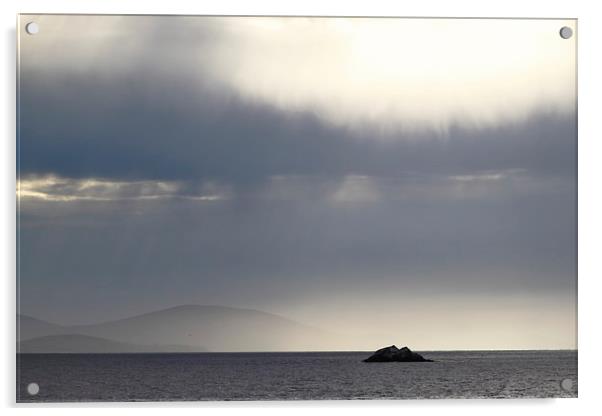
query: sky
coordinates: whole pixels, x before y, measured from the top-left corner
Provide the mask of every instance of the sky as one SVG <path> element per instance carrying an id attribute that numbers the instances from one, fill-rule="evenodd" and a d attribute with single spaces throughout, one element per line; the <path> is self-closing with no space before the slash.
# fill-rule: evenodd
<path id="1" fill-rule="evenodd" d="M 577 27 L 573 20 L 532 20 L 98 16 L 22 15 L 19 37 L 19 311 L 56 323 L 75 324 L 104 321 L 182 304 L 212 304 L 258 309 L 357 337 L 350 349 L 371 349 L 375 342 L 406 344 L 420 349 L 499 349 L 576 348 L 576 36 L 563 40 L 558 33 L 561 26 Z M 24 35 L 23 23 L 38 22 L 39 34 Z"/>

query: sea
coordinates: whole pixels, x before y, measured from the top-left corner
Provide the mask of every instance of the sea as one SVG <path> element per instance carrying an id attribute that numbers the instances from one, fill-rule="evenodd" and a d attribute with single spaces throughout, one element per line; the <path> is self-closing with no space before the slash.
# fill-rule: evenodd
<path id="1" fill-rule="evenodd" d="M 577 397 L 577 351 L 560 351 L 436 351 L 419 353 L 435 362 L 403 363 L 363 363 L 372 352 L 197 353 L 77 354 L 17 354 L 17 402 L 187 401 L 262 400 L 334 400 L 474 398 L 540 398 Z"/>

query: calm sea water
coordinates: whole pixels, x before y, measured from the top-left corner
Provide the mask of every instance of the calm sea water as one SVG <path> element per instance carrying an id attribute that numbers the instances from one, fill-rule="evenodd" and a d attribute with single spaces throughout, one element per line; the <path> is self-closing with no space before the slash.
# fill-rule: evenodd
<path id="1" fill-rule="evenodd" d="M 424 352 L 424 356 L 437 361 L 430 363 L 362 363 L 370 352 L 263 353 L 137 354 L 19 354 L 17 358 L 18 372 L 17 401 L 24 402 L 88 401 L 251 400 L 379 399 L 452 398 L 577 397 L 577 351 L 518 351 L 472 352 Z M 39 394 L 29 395 L 26 388 L 31 382 L 39 384 Z"/>

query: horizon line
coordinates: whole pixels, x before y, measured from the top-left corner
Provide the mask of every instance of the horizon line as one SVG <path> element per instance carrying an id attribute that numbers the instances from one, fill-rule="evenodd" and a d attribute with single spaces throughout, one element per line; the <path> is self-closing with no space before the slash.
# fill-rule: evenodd
<path id="1" fill-rule="evenodd" d="M 263 350 L 261 351 L 209 351 L 187 352 L 178 351 L 172 352 L 151 352 L 147 351 L 143 352 L 24 352 L 16 351 L 16 354 L 106 354 L 192 354 L 258 354 L 281 353 L 285 354 L 294 353 L 370 353 L 374 350 Z M 433 350 L 427 349 L 413 350 L 425 353 L 452 352 L 525 352 L 554 351 L 565 351 L 569 352 L 573 351 L 578 352 L 578 348 L 556 348 L 534 349 L 526 348 L 528 349 L 468 349 L 446 350 Z"/>

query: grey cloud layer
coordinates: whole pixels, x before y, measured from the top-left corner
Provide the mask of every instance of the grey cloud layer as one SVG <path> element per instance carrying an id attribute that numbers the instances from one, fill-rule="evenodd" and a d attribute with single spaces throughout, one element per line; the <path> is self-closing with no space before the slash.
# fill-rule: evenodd
<path id="1" fill-rule="evenodd" d="M 353 293 L 359 296 L 367 290 L 402 296 L 441 294 L 445 296 L 524 295 L 539 299 L 550 293 L 563 296 L 569 307 L 574 291 L 576 260 L 576 114 L 557 113 L 542 105 L 538 111 L 511 122 L 485 126 L 452 125 L 440 132 L 381 128 L 372 124 L 334 125 L 311 111 L 288 111 L 251 98 L 204 76 L 203 57 L 186 55 L 190 32 L 169 31 L 158 19 L 149 22 L 142 38 L 128 42 L 127 33 L 91 52 L 74 35 L 67 46 L 61 43 L 45 45 L 42 57 L 33 45 L 23 45 L 21 64 L 19 169 L 27 194 L 21 198 L 20 248 L 21 304 L 25 312 L 62 321 L 76 312 L 87 320 L 103 320 L 107 309 L 135 313 L 177 303 L 218 303 L 258 307 L 275 299 L 294 300 Z M 211 25 L 194 31 L 194 42 L 201 49 L 219 34 Z M 48 67 L 38 64 L 54 53 L 63 60 Z M 84 65 L 76 59 L 83 56 L 96 65 Z"/>
<path id="2" fill-rule="evenodd" d="M 573 294 L 575 258 L 573 187 L 565 183 L 545 192 L 518 192 L 506 183 L 490 187 L 490 194 L 476 198 L 414 195 L 406 199 L 357 202 L 326 202 L 322 199 L 282 200 L 251 199 L 206 203 L 183 200 L 175 200 L 55 203 L 26 201 L 21 224 L 21 288 L 27 295 L 21 303 L 32 310 L 44 310 L 49 302 L 54 303 L 53 312 L 63 319 L 65 296 L 89 299 L 91 303 L 127 298 L 127 303 L 118 307 L 143 310 L 147 300 L 210 303 L 218 302 L 258 306 L 273 299 L 310 297 L 314 294 L 361 293 L 365 290 L 421 296 L 438 293 L 470 295 L 531 294 L 536 297 L 552 293 Z"/>

